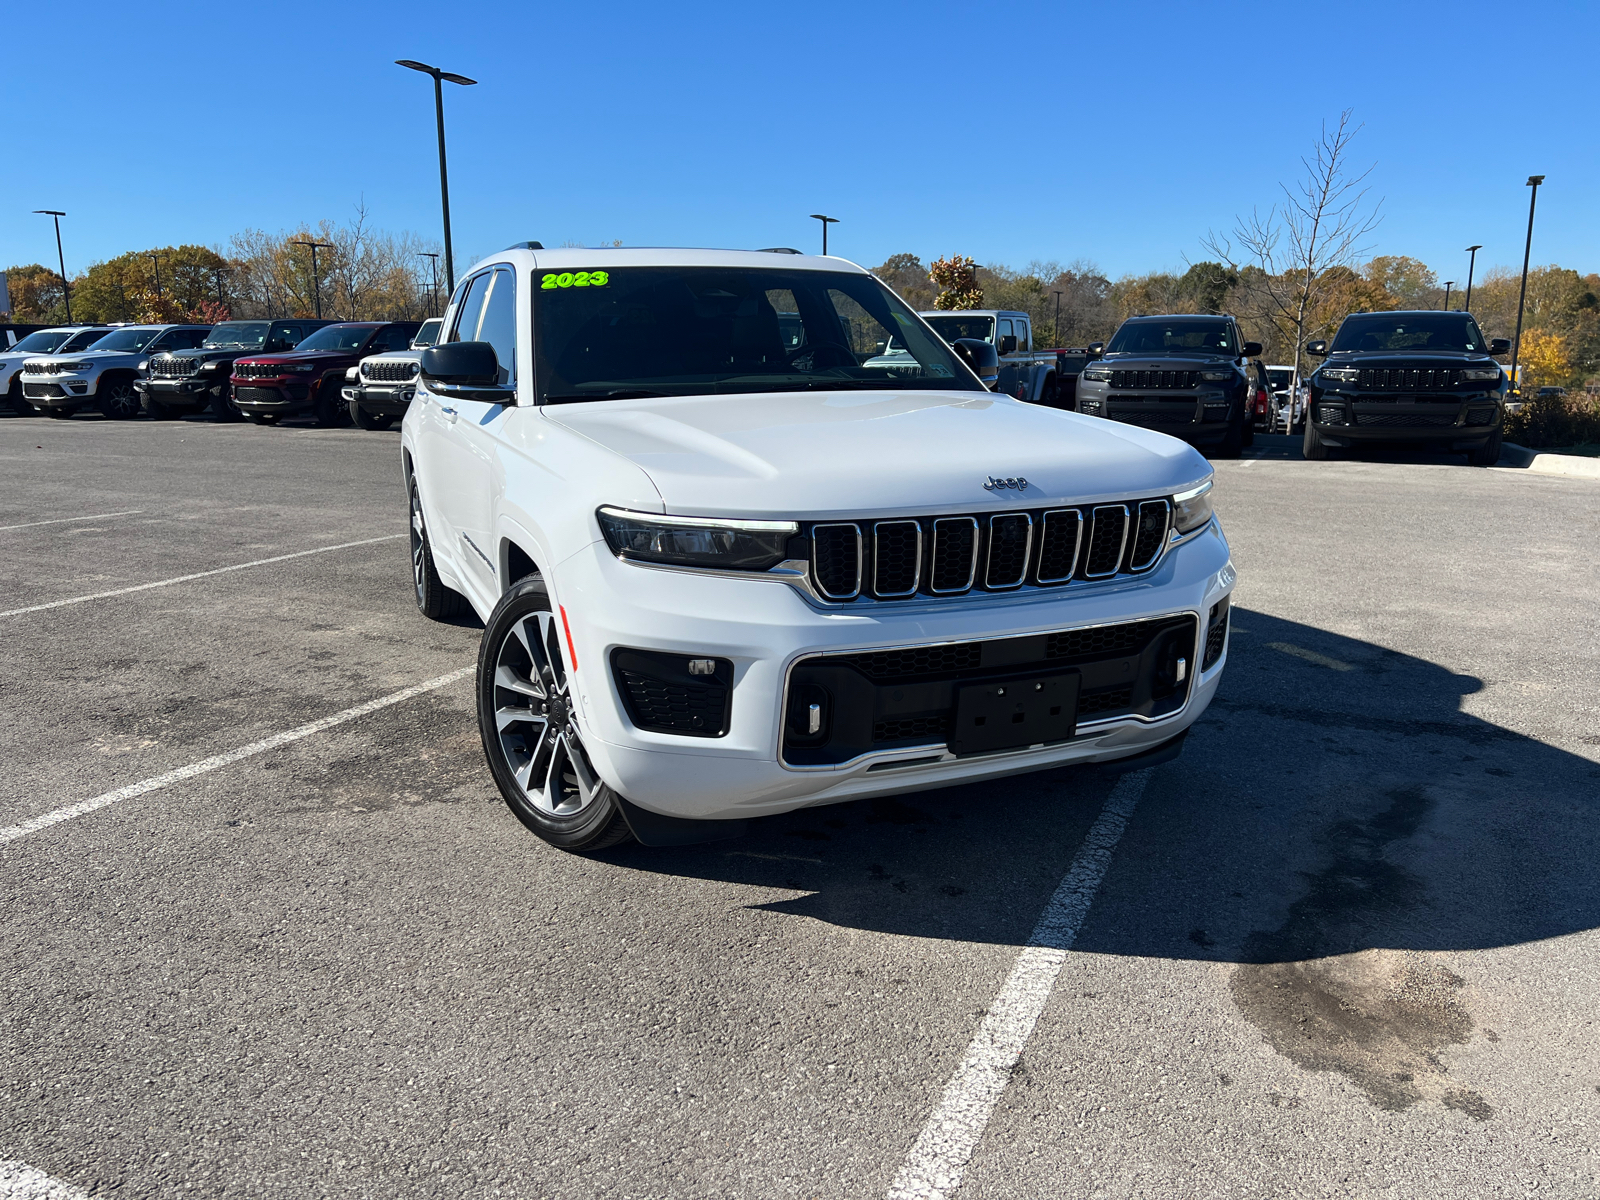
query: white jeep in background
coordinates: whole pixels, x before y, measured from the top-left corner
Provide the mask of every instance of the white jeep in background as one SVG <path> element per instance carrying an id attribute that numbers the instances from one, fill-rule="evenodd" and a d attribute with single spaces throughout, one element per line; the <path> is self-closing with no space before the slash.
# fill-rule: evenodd
<path id="1" fill-rule="evenodd" d="M 414 394 L 421 352 L 436 343 L 443 318 L 430 318 L 422 323 L 407 350 L 392 350 L 368 356 L 355 366 L 347 369 L 345 386 L 341 388 L 341 395 L 348 406 L 352 421 L 360 428 L 368 430 L 387 430 L 396 417 L 403 417 Z"/>
<path id="2" fill-rule="evenodd" d="M 706 250 L 546 250 L 511 249 L 474 267 L 450 301 L 440 344 L 422 353 L 415 397 L 401 425 L 415 596 L 423 613 L 441 619 L 469 605 L 485 623 L 476 676 L 480 733 L 493 778 L 519 820 L 557 847 L 590 851 L 633 836 L 649 845 L 724 837 L 749 816 L 1083 763 L 1152 764 L 1170 759 L 1215 692 L 1225 661 L 1233 565 L 1210 502 L 1213 469 L 1191 446 L 1161 433 L 1025 403 L 987 390 L 966 364 L 972 346 L 949 345 L 868 272 L 837 258 Z"/>
<path id="3" fill-rule="evenodd" d="M 92 401 L 107 418 L 126 419 L 141 415 L 142 401 L 134 386 L 140 366 L 153 354 L 198 347 L 211 327 L 207 325 L 127 325 L 110 329 L 83 352 L 29 358 L 22 367 L 23 399 L 53 418 L 67 418 Z"/>
<path id="4" fill-rule="evenodd" d="M 45 354 L 68 354 L 85 349 L 113 330 L 107 325 L 66 326 L 34 331 L 0 353 L 0 392 L 17 415 L 34 415 L 34 407 L 24 399 L 22 390 L 21 369 L 27 359 Z"/>

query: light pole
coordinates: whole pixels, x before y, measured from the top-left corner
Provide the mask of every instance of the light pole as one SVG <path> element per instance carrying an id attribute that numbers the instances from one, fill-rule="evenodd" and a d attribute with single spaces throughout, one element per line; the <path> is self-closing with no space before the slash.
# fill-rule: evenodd
<path id="1" fill-rule="evenodd" d="M 1472 288 L 1476 251 L 1482 248 L 1481 244 L 1466 248 L 1470 254 L 1469 263 L 1469 271 L 1464 306 L 1464 311 L 1470 312 Z"/>
<path id="2" fill-rule="evenodd" d="M 219 305 L 226 305 L 223 289 L 222 276 L 232 272 L 228 268 L 214 268 L 214 272 L 218 301 Z"/>
<path id="3" fill-rule="evenodd" d="M 839 219 L 819 214 L 811 214 L 811 218 L 819 220 L 822 224 L 822 255 L 827 256 L 828 225 L 832 223 L 838 223 Z"/>
<path id="4" fill-rule="evenodd" d="M 1448 312 L 1450 308 L 1449 303 L 1450 292 L 1454 281 L 1446 281 L 1445 288 L 1444 308 Z"/>
<path id="5" fill-rule="evenodd" d="M 1529 214 L 1516 329 L 1513 351 L 1512 369 L 1510 375 L 1512 388 L 1520 394 L 1520 384 L 1517 373 L 1520 350 L 1520 338 L 1523 320 L 1527 277 L 1531 252 L 1531 240 L 1538 186 L 1544 181 L 1545 175 L 1530 175 L 1526 183 L 1531 189 Z"/>
<path id="6" fill-rule="evenodd" d="M 70 303 L 70 288 L 64 271 L 64 258 L 59 227 L 59 218 L 68 214 L 63 211 L 53 210 L 34 210 L 35 215 L 49 215 L 53 217 L 58 248 L 58 260 L 63 287 L 63 293 L 66 312 L 66 319 L 69 325 L 72 321 Z"/>
<path id="7" fill-rule="evenodd" d="M 442 81 L 446 80 L 462 86 L 475 85 L 477 81 L 458 74 L 453 73 L 413 60 L 396 60 L 397 64 L 429 75 L 433 78 L 435 94 L 444 236 L 444 251 L 447 286 L 449 291 L 453 293 L 454 283 L 445 140 L 442 93 Z"/>
<path id="8" fill-rule="evenodd" d="M 164 256 L 157 253 L 148 253 L 144 256 L 152 261 L 154 268 L 155 284 L 158 303 L 162 298 L 163 294 L 159 272 L 159 260 Z"/>
<path id="9" fill-rule="evenodd" d="M 334 248 L 332 244 L 318 242 L 314 240 L 297 240 L 290 243 L 310 247 L 312 270 L 312 279 L 314 291 L 314 307 L 316 319 L 321 319 L 322 313 L 320 298 L 320 288 L 317 263 L 317 248 Z"/>
<path id="10" fill-rule="evenodd" d="M 1055 316 L 1053 332 L 1054 339 L 1059 346 L 1061 342 L 1059 320 L 1061 297 L 1063 293 L 1059 290 L 1055 290 L 1053 293 L 1055 297 Z"/>
<path id="11" fill-rule="evenodd" d="M 429 313 L 430 316 L 438 316 L 437 307 L 438 259 L 440 254 L 431 252 L 419 252 L 419 256 L 430 258 L 431 275 L 432 281 L 431 285 Z"/>

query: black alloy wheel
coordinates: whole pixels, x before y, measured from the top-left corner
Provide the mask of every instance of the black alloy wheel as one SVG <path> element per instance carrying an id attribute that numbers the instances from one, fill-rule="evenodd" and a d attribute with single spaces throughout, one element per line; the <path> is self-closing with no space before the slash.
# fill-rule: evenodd
<path id="1" fill-rule="evenodd" d="M 481 739 L 494 779 L 514 815 L 535 834 L 556 847 L 573 852 L 593 852 L 632 839 L 615 792 L 599 777 L 585 748 L 583 726 L 574 706 L 562 641 L 561 620 L 553 609 L 542 578 L 531 575 L 509 588 L 493 610 L 482 638 L 477 671 L 477 704 Z"/>
<path id="2" fill-rule="evenodd" d="M 464 615 L 468 608 L 465 597 L 443 584 L 435 566 L 419 491 L 415 478 L 411 476 L 408 482 L 410 512 L 409 517 L 409 540 L 415 600 L 420 611 L 430 619 L 438 621 L 448 620 Z"/>
<path id="3" fill-rule="evenodd" d="M 1503 445 L 1503 430 L 1497 428 L 1488 440 L 1481 446 L 1467 453 L 1467 458 L 1470 465 L 1482 467 L 1490 467 L 1497 464 L 1501 456 Z"/>
<path id="4" fill-rule="evenodd" d="M 318 384 L 314 410 L 315 421 L 320 427 L 329 428 L 344 425 L 349 416 L 347 407 L 341 394 L 342 372 L 340 376 L 327 376 Z"/>
<path id="5" fill-rule="evenodd" d="M 1304 459 L 1312 461 L 1325 461 L 1331 457 L 1330 447 L 1323 441 L 1313 423 L 1308 420 L 1304 424 L 1302 451 Z"/>
<path id="6" fill-rule="evenodd" d="M 110 419 L 127 420 L 142 414 L 141 398 L 128 378 L 114 378 L 110 380 L 103 380 L 98 390 L 98 407 L 103 415 Z"/>

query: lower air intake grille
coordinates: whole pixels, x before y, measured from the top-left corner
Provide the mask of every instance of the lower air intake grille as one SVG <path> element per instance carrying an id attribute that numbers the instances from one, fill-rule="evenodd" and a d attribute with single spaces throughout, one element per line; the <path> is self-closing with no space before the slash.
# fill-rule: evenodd
<path id="1" fill-rule="evenodd" d="M 976 668 L 981 663 L 981 643 L 973 642 L 882 651 L 842 657 L 841 661 L 853 667 L 875 682 L 927 675 L 940 675 Z"/>
<path id="2" fill-rule="evenodd" d="M 1080 697 L 1077 711 L 1080 720 L 1087 715 L 1116 711 L 1128 707 L 1132 698 L 1132 688 L 1123 688 L 1084 694 Z"/>
<path id="3" fill-rule="evenodd" d="M 1357 412 L 1356 423 L 1363 426 L 1400 427 L 1445 427 L 1456 424 L 1456 416 L 1452 414 L 1420 413 L 1390 413 L 1374 414 Z"/>
<path id="4" fill-rule="evenodd" d="M 1219 661 L 1225 648 L 1229 614 L 1229 604 L 1227 600 L 1222 600 L 1212 607 L 1209 616 L 1204 655 L 1202 662 L 1202 671 L 1210 669 Z"/>
<path id="5" fill-rule="evenodd" d="M 943 715 L 905 719 L 878 721 L 873 725 L 873 739 L 874 743 L 914 738 L 937 738 L 945 736 L 949 722 Z"/>
<path id="6" fill-rule="evenodd" d="M 732 662 L 725 659 L 693 659 L 681 654 L 618 648 L 611 653 L 617 686 L 630 719 L 640 730 L 703 737 L 720 737 L 727 733 L 730 691 L 733 678 Z M 690 674 L 691 661 L 701 670 Z"/>
<path id="7" fill-rule="evenodd" d="M 1143 645 L 1162 621 L 1153 620 L 1095 627 L 1055 633 L 1049 636 L 1045 654 L 1047 660 L 1110 656 L 1128 652 Z"/>

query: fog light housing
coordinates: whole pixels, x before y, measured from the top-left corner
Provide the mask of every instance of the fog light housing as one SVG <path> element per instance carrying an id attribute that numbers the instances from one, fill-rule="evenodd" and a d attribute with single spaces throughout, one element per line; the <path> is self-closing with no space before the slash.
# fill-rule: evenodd
<path id="1" fill-rule="evenodd" d="M 1326 425 L 1339 425 L 1345 423 L 1343 407 L 1325 405 L 1318 408 L 1317 422 Z"/>
<path id="2" fill-rule="evenodd" d="M 692 737 L 723 737 L 729 729 L 734 668 L 729 659 L 694 657 L 682 654 L 619 648 L 612 652 L 611 662 L 617 688 L 630 721 L 641 730 Z"/>

